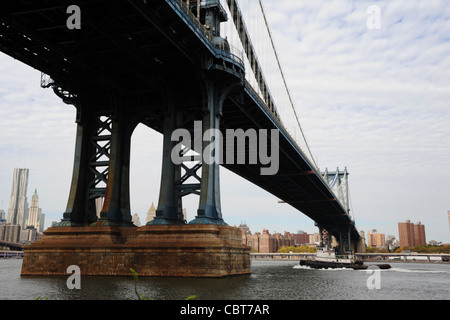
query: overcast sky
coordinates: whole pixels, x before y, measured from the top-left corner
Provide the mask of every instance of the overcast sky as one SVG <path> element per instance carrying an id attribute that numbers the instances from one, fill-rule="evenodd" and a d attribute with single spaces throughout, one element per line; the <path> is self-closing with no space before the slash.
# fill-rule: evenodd
<path id="1" fill-rule="evenodd" d="M 264 5 L 273 36 L 298 114 L 312 152 L 321 169 L 348 168 L 352 203 L 358 229 L 366 231 L 376 228 L 379 232 L 398 237 L 398 223 L 408 219 L 425 225 L 427 240 L 450 242 L 450 231 L 447 215 L 450 205 L 450 8 L 445 0 L 335 1 L 264 0 Z M 71 181 L 76 127 L 74 107 L 64 104 L 48 89 L 40 88 L 40 73 L 0 53 L 0 199 L 3 209 L 7 212 L 13 168 L 30 168 L 28 189 L 29 203 L 35 187 L 40 197 L 40 206 L 46 215 L 46 225 L 61 219 L 66 206 Z M 222 209 L 225 221 L 231 225 L 247 224 L 253 232 L 267 228 L 271 232 L 297 231 L 316 232 L 313 221 L 250 183 L 222 169 Z M 143 223 L 152 201 L 157 205 L 160 179 L 162 136 L 140 125 L 133 134 L 131 180 L 132 213 L 138 212 Z M 366 10 L 373 5 L 380 9 L 381 28 L 368 28 L 367 22 L 375 12 Z M 192 197 L 186 201 L 189 221 L 194 218 L 198 198 Z"/>

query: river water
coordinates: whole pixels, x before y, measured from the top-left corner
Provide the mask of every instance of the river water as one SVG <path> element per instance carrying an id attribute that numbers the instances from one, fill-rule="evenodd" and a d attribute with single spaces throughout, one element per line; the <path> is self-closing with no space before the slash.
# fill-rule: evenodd
<path id="1" fill-rule="evenodd" d="M 139 277 L 137 283 L 137 292 L 153 300 L 182 300 L 195 294 L 198 300 L 346 300 L 450 300 L 450 264 L 424 263 L 391 263 L 392 269 L 375 271 L 343 269 L 325 270 L 318 270 L 300 266 L 294 261 L 252 261 L 252 275 L 217 279 L 167 278 L 149 278 Z M 132 276 L 128 277 L 80 277 L 81 289 L 69 289 L 67 285 L 68 277 L 20 277 L 22 259 L 0 259 L 0 300 L 32 300 L 37 298 L 55 300 L 136 300 L 135 284 Z"/>

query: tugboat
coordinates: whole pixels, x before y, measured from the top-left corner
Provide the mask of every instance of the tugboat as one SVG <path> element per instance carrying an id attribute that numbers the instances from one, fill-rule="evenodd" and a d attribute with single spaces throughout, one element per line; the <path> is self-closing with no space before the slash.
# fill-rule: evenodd
<path id="1" fill-rule="evenodd" d="M 338 255 L 334 250 L 329 249 L 326 247 L 318 247 L 316 255 L 313 259 L 301 259 L 299 263 L 302 266 L 306 266 L 317 269 L 321 269 L 330 268 L 334 269 L 337 268 L 350 268 L 356 270 L 363 270 L 369 268 L 361 261 L 356 259 L 356 257 L 351 252 L 347 252 L 343 254 Z"/>

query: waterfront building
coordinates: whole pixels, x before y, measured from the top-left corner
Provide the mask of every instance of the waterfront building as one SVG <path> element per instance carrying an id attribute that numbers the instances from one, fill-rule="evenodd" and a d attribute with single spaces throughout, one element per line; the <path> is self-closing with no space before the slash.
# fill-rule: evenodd
<path id="1" fill-rule="evenodd" d="M 368 236 L 368 247 L 383 249 L 387 247 L 386 246 L 385 234 L 381 233 L 378 233 L 376 229 L 372 229 L 374 230 L 369 231 Z"/>
<path id="2" fill-rule="evenodd" d="M 242 244 L 247 245 L 247 235 L 251 235 L 250 229 L 246 224 L 241 222 L 241 223 L 238 228 L 241 230 L 242 234 Z"/>
<path id="3" fill-rule="evenodd" d="M 309 244 L 312 245 L 316 245 L 316 246 L 320 244 L 320 238 L 319 233 L 315 233 L 313 234 L 309 234 Z"/>
<path id="4" fill-rule="evenodd" d="M 379 248 L 383 249 L 386 248 L 385 234 L 381 233 L 377 233 L 376 236 L 376 247 Z"/>
<path id="5" fill-rule="evenodd" d="M 407 222 L 400 222 L 398 223 L 399 235 L 400 247 L 404 248 L 405 247 L 413 247 L 415 246 L 414 241 L 414 224 L 410 222 L 410 220 L 405 221 Z"/>
<path id="6" fill-rule="evenodd" d="M 292 235 L 292 236 L 294 240 L 294 244 L 297 245 L 305 245 L 309 244 L 309 235 L 305 232 L 301 231 L 297 231 L 297 233 L 293 234 Z"/>
<path id="7" fill-rule="evenodd" d="M 415 225 L 408 220 L 405 222 L 398 222 L 399 235 L 400 247 L 409 247 L 411 248 L 417 245 L 426 245 L 425 226 L 419 222 Z"/>
<path id="8" fill-rule="evenodd" d="M 269 230 L 265 229 L 261 233 L 257 232 L 255 234 L 251 234 L 249 230 L 243 234 L 243 241 L 247 246 L 251 247 L 253 252 L 264 253 L 276 253 L 283 246 L 287 247 L 295 245 L 295 240 L 291 233 L 285 231 L 284 235 L 279 233 L 270 234 Z"/>
<path id="9" fill-rule="evenodd" d="M 368 232 L 367 245 L 367 246 L 372 248 L 376 247 L 376 243 L 375 236 L 378 230 L 374 229 Z"/>
<path id="10" fill-rule="evenodd" d="M 424 225 L 422 225 L 420 221 L 418 223 L 414 225 L 414 233 L 415 245 L 418 246 L 425 246 L 426 244 L 425 229 Z"/>
<path id="11" fill-rule="evenodd" d="M 27 228 L 21 231 L 20 236 L 20 242 L 23 243 L 31 243 L 37 240 L 38 233 L 36 229 L 32 226 L 28 226 Z"/>
<path id="12" fill-rule="evenodd" d="M 388 235 L 386 238 L 386 245 L 388 250 L 391 251 L 395 248 L 399 246 L 399 241 L 392 235 Z"/>
<path id="13" fill-rule="evenodd" d="M 26 196 L 27 192 L 28 181 L 29 169 L 21 169 L 15 168 L 13 171 L 13 176 L 12 180 L 11 191 L 8 209 L 7 222 L 12 225 L 19 225 L 23 229 L 25 225 L 28 213 L 28 205 Z"/>
<path id="14" fill-rule="evenodd" d="M 19 243 L 21 234 L 21 227 L 18 225 L 14 225 L 7 223 L 1 223 L 0 226 L 0 240 L 8 242 Z"/>

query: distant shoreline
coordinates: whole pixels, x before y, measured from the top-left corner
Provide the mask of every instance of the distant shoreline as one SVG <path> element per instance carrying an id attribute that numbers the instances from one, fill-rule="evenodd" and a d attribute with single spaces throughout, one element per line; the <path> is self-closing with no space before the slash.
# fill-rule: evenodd
<path id="1" fill-rule="evenodd" d="M 450 266 L 450 261 L 443 261 L 442 257 L 450 258 L 450 254 L 377 254 L 373 253 L 367 254 L 361 253 L 363 254 L 356 254 L 360 256 L 358 258 L 365 262 L 371 262 L 414 263 L 432 263 L 449 264 Z M 251 253 L 250 256 L 251 260 L 256 261 L 298 261 L 303 258 L 312 257 L 316 254 L 312 253 Z M 386 259 L 387 256 L 393 257 L 390 259 Z"/>

